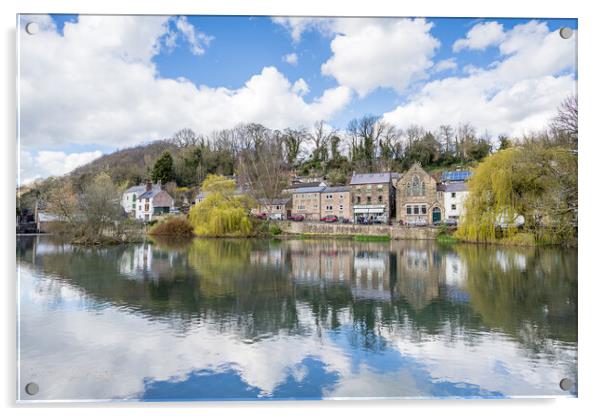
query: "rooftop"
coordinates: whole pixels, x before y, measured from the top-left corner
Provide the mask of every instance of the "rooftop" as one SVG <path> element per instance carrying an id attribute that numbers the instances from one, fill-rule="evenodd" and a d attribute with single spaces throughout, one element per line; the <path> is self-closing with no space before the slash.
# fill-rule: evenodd
<path id="1" fill-rule="evenodd" d="M 446 185 L 445 190 L 447 192 L 459 192 L 468 191 L 467 183 L 466 182 L 456 181 L 457 182 L 452 182 Z"/>
<path id="2" fill-rule="evenodd" d="M 146 192 L 146 185 L 144 184 L 140 185 L 139 185 L 128 188 L 125 192 L 126 193 L 142 193 Z M 159 189 L 161 188 L 159 184 L 153 184 L 152 186 L 154 190 L 155 188 Z"/>
<path id="3" fill-rule="evenodd" d="M 294 193 L 319 193 L 323 191 L 326 187 L 324 186 L 315 186 L 313 187 L 308 187 L 298 188 L 294 190 Z"/>
<path id="4" fill-rule="evenodd" d="M 332 187 L 328 187 L 324 188 L 323 192 L 347 192 L 351 190 L 350 186 L 330 186 Z"/>
<path id="5" fill-rule="evenodd" d="M 277 198 L 270 200 L 265 198 L 261 198 L 260 197 L 259 202 L 264 205 L 286 205 L 290 200 L 290 198 Z"/>
<path id="6" fill-rule="evenodd" d="M 441 181 L 464 181 L 468 179 L 473 174 L 471 173 L 473 172 L 464 170 L 465 171 L 456 170 L 458 171 L 446 171 L 442 173 L 441 177 Z"/>
<path id="7" fill-rule="evenodd" d="M 351 177 L 350 185 L 371 184 L 390 183 L 395 176 L 390 172 L 385 172 L 381 173 L 371 173 L 353 174 L 352 179 Z"/>

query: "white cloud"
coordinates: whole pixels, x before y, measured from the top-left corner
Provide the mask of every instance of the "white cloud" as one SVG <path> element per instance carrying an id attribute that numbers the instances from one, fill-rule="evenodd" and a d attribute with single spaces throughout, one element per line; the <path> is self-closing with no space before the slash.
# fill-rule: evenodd
<path id="1" fill-rule="evenodd" d="M 53 27 L 32 36 L 20 32 L 20 120 L 21 146 L 29 150 L 63 150 L 69 144 L 101 144 L 106 147 L 124 147 L 150 140 L 168 137 L 183 126 L 189 126 L 199 133 L 209 133 L 213 130 L 232 127 L 241 122 L 257 122 L 272 128 L 282 128 L 290 126 L 311 125 L 317 120 L 329 118 L 346 105 L 351 98 L 351 91 L 345 87 L 337 87 L 325 91 L 321 96 L 307 103 L 302 97 L 308 89 L 305 81 L 292 84 L 286 77 L 273 67 L 265 67 L 238 89 L 197 85 L 186 79 L 160 78 L 152 59 L 171 35 L 168 18 L 155 16 L 80 16 L 78 23 L 65 23 L 63 37 Z"/>
<path id="2" fill-rule="evenodd" d="M 457 40 L 453 45 L 453 51 L 458 52 L 463 49 L 483 50 L 490 46 L 498 45 L 504 40 L 504 30 L 503 25 L 497 22 L 486 22 L 484 23 L 480 23 L 472 27 L 467 34 L 465 38 Z"/>
<path id="3" fill-rule="evenodd" d="M 22 150 L 19 155 L 20 184 L 25 184 L 39 178 L 51 176 L 59 176 L 68 173 L 76 168 L 102 156 L 102 151 L 97 151 L 74 153 L 67 153 L 60 151 L 40 151 L 34 156 L 28 151 Z"/>
<path id="4" fill-rule="evenodd" d="M 332 20 L 332 29 L 336 34 L 331 43 L 332 57 L 322 65 L 322 74 L 333 76 L 339 84 L 354 89 L 362 98 L 378 87 L 391 87 L 399 93 L 403 93 L 410 83 L 427 77 L 427 70 L 433 66 L 432 57 L 440 42 L 430 34 L 432 24 L 423 19 L 395 19 L 341 18 Z"/>
<path id="5" fill-rule="evenodd" d="M 302 96 L 308 93 L 309 92 L 309 88 L 306 82 L 302 79 L 302 78 L 298 80 L 293 84 L 292 91 L 296 94 Z"/>
<path id="6" fill-rule="evenodd" d="M 441 124 L 455 124 L 469 121 L 483 133 L 486 129 L 491 135 L 506 134 L 517 136 L 543 128 L 555 112 L 558 105 L 567 95 L 576 91 L 576 81 L 574 77 L 576 50 L 576 37 L 567 42 L 555 32 L 550 32 L 545 23 L 533 21 L 517 26 L 505 33 L 499 49 L 504 58 L 494 66 L 487 68 L 470 68 L 466 77 L 451 77 L 429 82 L 418 92 L 410 97 L 406 103 L 383 115 L 384 119 L 402 128 L 415 123 L 434 130 Z"/>
<path id="7" fill-rule="evenodd" d="M 455 58 L 451 58 L 443 60 L 442 60 L 436 63 L 434 67 L 433 66 L 433 71 L 436 73 L 451 70 L 456 70 L 458 66 L 456 61 Z"/>
<path id="8" fill-rule="evenodd" d="M 294 43 L 298 43 L 301 39 L 303 32 L 311 30 L 317 30 L 325 33 L 329 33 L 332 19 L 326 18 L 298 17 L 273 17 L 271 21 L 282 26 L 289 32 Z"/>
<path id="9" fill-rule="evenodd" d="M 206 34 L 202 32 L 197 32 L 194 26 L 188 22 L 186 16 L 180 16 L 176 21 L 176 26 L 178 29 L 184 36 L 190 46 L 190 51 L 195 55 L 201 55 L 205 53 L 205 49 L 204 48 L 209 46 L 214 37 Z"/>
<path id="10" fill-rule="evenodd" d="M 296 66 L 298 62 L 298 55 L 295 53 L 289 53 L 283 57 L 283 61 L 284 61 L 294 66 Z"/>

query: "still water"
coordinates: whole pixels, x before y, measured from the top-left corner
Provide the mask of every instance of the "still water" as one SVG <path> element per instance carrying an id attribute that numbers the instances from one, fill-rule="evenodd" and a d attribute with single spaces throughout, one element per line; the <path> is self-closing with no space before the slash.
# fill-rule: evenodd
<path id="1" fill-rule="evenodd" d="M 577 379 L 577 250 L 550 248 L 511 248 L 470 245 L 447 246 L 425 241 L 401 241 L 370 243 L 336 240 L 195 240 L 187 242 L 157 241 L 144 244 L 97 248 L 74 247 L 43 236 L 17 238 L 17 264 L 19 280 L 18 366 L 19 400 L 188 400 L 442 397 L 481 398 L 577 395 L 576 383 L 568 393 L 558 388 L 561 378 Z M 39 384 L 39 393 L 30 397 L 23 389 L 29 381 Z"/>

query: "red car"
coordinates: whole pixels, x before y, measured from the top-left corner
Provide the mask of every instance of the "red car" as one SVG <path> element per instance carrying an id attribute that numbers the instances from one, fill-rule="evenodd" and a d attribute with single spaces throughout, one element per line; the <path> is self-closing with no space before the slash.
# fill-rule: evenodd
<path id="1" fill-rule="evenodd" d="M 288 217 L 289 220 L 294 221 L 302 221 L 304 220 L 304 216 L 299 214 L 295 214 Z"/>
<path id="2" fill-rule="evenodd" d="M 267 219 L 267 213 L 257 213 L 255 217 L 259 219 L 263 219 L 263 220 Z"/>
<path id="3" fill-rule="evenodd" d="M 321 218 L 320 221 L 324 222 L 335 223 L 333 222 L 338 222 L 338 217 L 335 215 L 328 215 L 326 216 Z"/>

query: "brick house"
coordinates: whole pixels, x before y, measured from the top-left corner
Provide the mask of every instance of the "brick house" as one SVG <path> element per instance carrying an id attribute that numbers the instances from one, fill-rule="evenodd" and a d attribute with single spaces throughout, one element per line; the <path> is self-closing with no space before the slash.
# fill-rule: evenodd
<path id="1" fill-rule="evenodd" d="M 436 180 L 422 168 L 419 163 L 415 163 L 397 182 L 396 191 L 397 212 L 396 219 L 405 224 L 414 224 L 418 223 L 427 224 L 431 224 L 440 222 L 445 218 L 444 197 L 444 187 L 438 185 Z"/>
<path id="2" fill-rule="evenodd" d="M 321 204 L 320 217 L 324 217 L 328 215 L 335 215 L 340 219 L 352 219 L 351 198 L 351 186 L 334 186 L 324 188 L 321 194 Z"/>
<path id="3" fill-rule="evenodd" d="M 391 172 L 385 172 L 383 173 L 377 173 L 353 174 L 350 182 L 352 202 L 352 218 L 354 223 L 360 222 L 361 219 L 377 220 L 388 222 L 391 218 L 395 216 L 395 204 L 396 206 L 394 180 L 399 176 Z"/>

